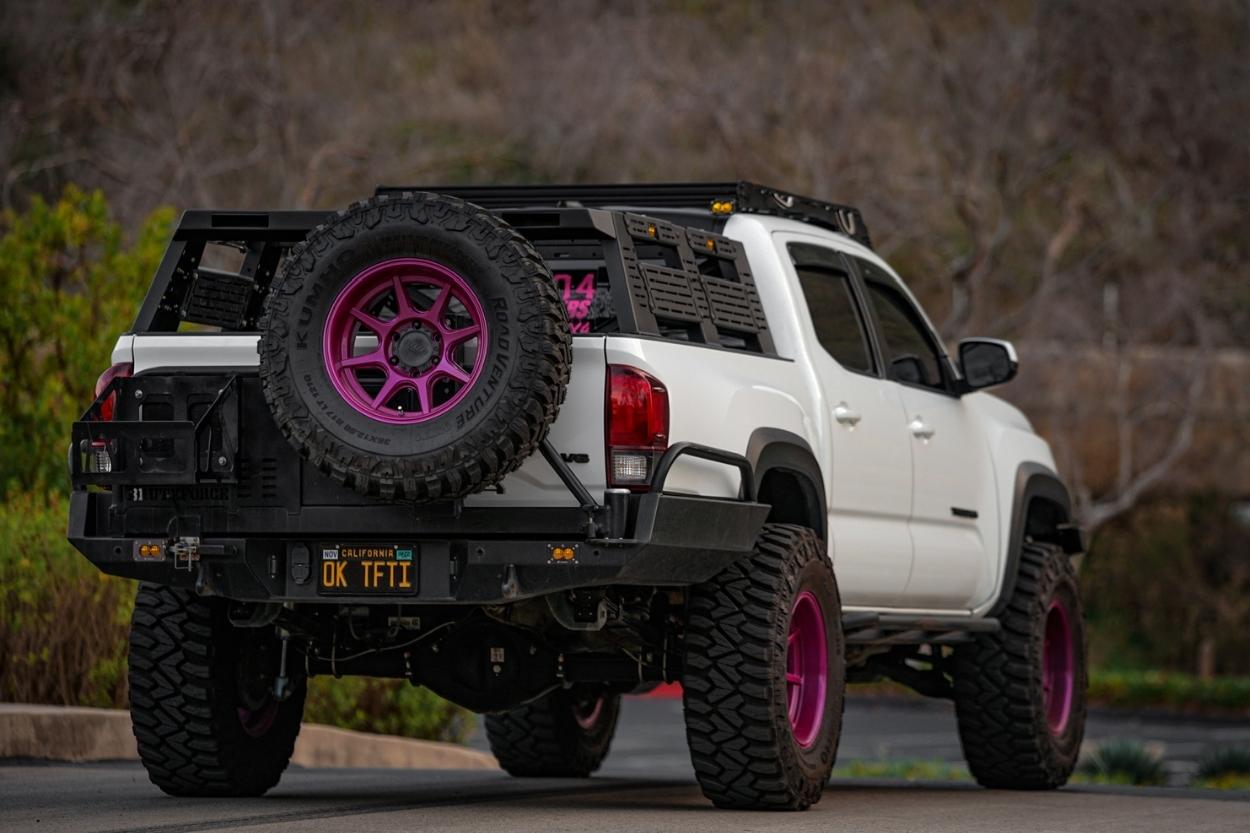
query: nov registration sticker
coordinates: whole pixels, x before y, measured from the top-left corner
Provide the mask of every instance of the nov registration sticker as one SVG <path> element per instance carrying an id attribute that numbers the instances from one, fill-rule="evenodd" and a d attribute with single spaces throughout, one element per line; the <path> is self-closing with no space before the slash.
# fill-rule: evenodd
<path id="1" fill-rule="evenodd" d="M 361 544 L 357 545 L 325 545 L 321 547 L 320 569 L 318 589 L 321 594 L 334 595 L 414 595 L 417 591 L 417 548 L 415 544 Z"/>

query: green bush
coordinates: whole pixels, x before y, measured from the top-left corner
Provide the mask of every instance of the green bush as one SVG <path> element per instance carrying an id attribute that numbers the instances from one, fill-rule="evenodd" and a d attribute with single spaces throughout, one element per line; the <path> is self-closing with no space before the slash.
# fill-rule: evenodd
<path id="1" fill-rule="evenodd" d="M 1156 671 L 1094 671 L 1089 678 L 1089 700 L 1095 704 L 1125 708 L 1164 708 L 1182 711 L 1244 713 L 1250 712 L 1250 677 L 1218 677 L 1207 680 L 1185 673 Z"/>
<path id="2" fill-rule="evenodd" d="M 916 760 L 853 761 L 836 767 L 831 774 L 835 778 L 866 778 L 917 781 L 966 781 L 971 779 L 970 774 L 965 766 L 942 761 Z"/>
<path id="3" fill-rule="evenodd" d="M 359 677 L 315 677 L 310 682 L 304 720 L 361 731 L 451 742 L 464 742 L 473 729 L 475 718 L 472 713 L 446 701 L 424 688 L 415 687 L 403 680 L 388 680 Z"/>
<path id="4" fill-rule="evenodd" d="M 1088 626 L 1091 659 L 1094 666 L 1112 669 L 1167 669 L 1212 677 L 1250 675 L 1250 549 L 1250 520 L 1238 500 L 1214 494 L 1192 494 L 1147 501 L 1099 531 L 1082 569 L 1081 580 Z"/>
<path id="5" fill-rule="evenodd" d="M 126 704 L 126 657 L 128 625 L 134 597 L 133 582 L 102 575 L 65 541 L 67 503 L 63 497 L 15 494 L 0 506 L 0 700 L 119 708 Z"/>
<path id="6" fill-rule="evenodd" d="M 132 246 L 124 245 L 119 226 L 112 220 L 102 194 L 69 187 L 57 202 L 49 204 L 36 197 L 24 213 L 0 213 L 0 334 L 0 456 L 0 493 L 17 490 L 38 491 L 63 487 L 69 426 L 91 401 L 95 380 L 109 366 L 111 349 L 118 335 L 129 325 L 164 250 L 174 214 L 168 209 L 158 210 L 145 222 Z"/>
<path id="7" fill-rule="evenodd" d="M 1126 740 L 1115 740 L 1103 744 L 1078 767 L 1076 780 L 1092 783 L 1104 783 L 1139 786 L 1162 785 L 1166 782 L 1166 773 L 1160 758 L 1138 743 Z"/>

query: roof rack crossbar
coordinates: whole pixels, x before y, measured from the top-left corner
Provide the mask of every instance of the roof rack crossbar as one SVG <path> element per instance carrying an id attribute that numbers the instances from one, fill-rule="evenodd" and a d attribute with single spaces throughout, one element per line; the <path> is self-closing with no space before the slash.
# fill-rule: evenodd
<path id="1" fill-rule="evenodd" d="M 488 186 L 379 186 L 375 194 L 428 191 L 457 197 L 491 210 L 512 208 L 564 207 L 654 209 L 690 208 L 711 211 L 714 215 L 738 212 L 779 216 L 803 221 L 841 233 L 871 248 L 869 233 L 860 212 L 854 207 L 827 202 L 744 181 L 731 182 Z"/>

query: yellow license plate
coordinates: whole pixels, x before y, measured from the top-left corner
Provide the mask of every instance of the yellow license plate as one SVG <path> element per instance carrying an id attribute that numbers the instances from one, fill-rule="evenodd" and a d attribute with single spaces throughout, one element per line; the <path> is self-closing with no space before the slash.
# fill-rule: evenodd
<path id="1" fill-rule="evenodd" d="M 318 591 L 323 595 L 414 595 L 417 591 L 417 548 L 415 544 L 361 544 L 357 545 L 326 545 L 321 547 L 320 567 Z"/>

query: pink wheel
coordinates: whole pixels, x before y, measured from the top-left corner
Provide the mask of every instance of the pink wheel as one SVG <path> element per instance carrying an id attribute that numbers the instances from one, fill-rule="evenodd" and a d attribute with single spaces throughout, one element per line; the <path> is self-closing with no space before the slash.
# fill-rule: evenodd
<path id="1" fill-rule="evenodd" d="M 740 559 L 710 580 L 689 590 L 682 678 L 684 715 L 692 764 L 704 794 L 719 807 L 741 809 L 804 810 L 820 799 L 830 775 L 840 737 L 846 676 L 845 651 L 837 583 L 826 548 L 811 529 L 785 524 L 764 524 L 751 559 Z"/>
<path id="2" fill-rule="evenodd" d="M 817 599 L 811 591 L 804 591 L 796 597 L 791 613 L 786 655 L 786 673 L 788 716 L 796 740 L 802 748 L 810 748 L 819 733 L 825 708 L 828 674 L 826 627 L 824 616 Z"/>
<path id="3" fill-rule="evenodd" d="M 1057 736 L 1062 735 L 1067 727 L 1072 706 L 1075 677 L 1074 653 L 1069 613 L 1061 598 L 1055 597 L 1050 603 L 1046 618 L 1043 646 L 1043 688 L 1047 722 L 1052 733 Z"/>
<path id="4" fill-rule="evenodd" d="M 243 730 L 249 737 L 260 738 L 267 734 L 273 725 L 278 714 L 279 704 L 277 700 L 269 700 L 264 706 L 255 710 L 240 706 L 237 710 L 238 717 Z"/>
<path id="5" fill-rule="evenodd" d="M 392 424 L 422 423 L 446 412 L 463 399 L 481 373 L 487 348 L 488 328 L 479 299 L 459 273 L 435 261 L 415 258 L 394 258 L 377 263 L 354 276 L 335 298 L 324 328 L 323 351 L 326 368 L 335 389 L 356 411 L 380 422 Z"/>
<path id="6" fill-rule="evenodd" d="M 573 708 L 574 717 L 579 727 L 585 730 L 593 729 L 603 714 L 605 699 L 604 695 L 598 695 L 592 699 L 580 700 L 574 703 Z"/>
<path id="7" fill-rule="evenodd" d="M 1021 547 L 1017 579 L 999 614 L 1000 629 L 979 633 L 954 647 L 949 665 L 961 743 L 971 774 L 982 786 L 1010 789 L 1055 789 L 1066 782 L 1079 760 L 1086 714 L 1086 656 L 1079 587 L 1071 557 L 1056 546 L 1026 540 Z"/>

